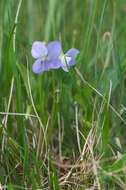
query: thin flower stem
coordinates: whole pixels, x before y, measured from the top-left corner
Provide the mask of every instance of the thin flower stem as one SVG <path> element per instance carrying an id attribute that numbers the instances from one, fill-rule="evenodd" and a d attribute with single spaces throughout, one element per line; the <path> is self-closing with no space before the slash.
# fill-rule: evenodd
<path id="1" fill-rule="evenodd" d="M 27 77 L 28 83 L 29 93 L 32 105 L 34 111 L 36 116 L 38 119 L 40 126 L 39 136 L 38 138 L 37 153 L 37 159 L 40 155 L 41 154 L 42 154 L 44 146 L 44 141 L 45 143 L 45 148 L 46 146 L 47 148 L 46 143 L 47 145 L 45 132 L 44 130 L 44 126 L 39 116 L 36 108 L 34 102 L 31 89 L 30 79 L 29 74 L 28 63 L 28 59 L 26 56 L 27 66 Z M 42 141 L 43 139 L 43 143 Z"/>
<path id="2" fill-rule="evenodd" d="M 61 132 L 62 134 L 61 130 L 62 132 L 61 128 L 61 117 L 59 112 L 57 113 L 58 125 L 58 132 L 59 146 L 59 157 L 61 161 L 62 159 L 62 135 Z"/>

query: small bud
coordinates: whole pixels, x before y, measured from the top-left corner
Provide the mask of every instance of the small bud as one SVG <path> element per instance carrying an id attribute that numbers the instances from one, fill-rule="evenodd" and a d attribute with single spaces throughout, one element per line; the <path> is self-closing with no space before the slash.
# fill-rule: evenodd
<path id="1" fill-rule="evenodd" d="M 110 38 L 111 37 L 111 33 L 109 32 L 105 32 L 102 37 L 103 41 L 104 42 Z"/>

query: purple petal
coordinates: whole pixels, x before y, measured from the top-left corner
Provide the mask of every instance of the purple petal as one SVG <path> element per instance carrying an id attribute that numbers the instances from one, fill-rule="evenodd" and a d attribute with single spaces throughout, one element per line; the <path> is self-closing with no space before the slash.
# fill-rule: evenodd
<path id="1" fill-rule="evenodd" d="M 43 64 L 44 66 L 44 62 L 40 59 L 37 59 L 32 66 L 32 71 L 37 74 L 41 73 L 43 71 L 43 67 L 44 67 Z"/>
<path id="2" fill-rule="evenodd" d="M 59 59 L 55 59 L 55 60 L 48 61 L 48 65 L 49 69 L 57 69 L 61 67 L 61 61 Z"/>
<path id="3" fill-rule="evenodd" d="M 76 57 L 77 54 L 81 52 L 79 50 L 75 48 L 72 48 L 70 49 L 66 52 L 66 55 L 72 57 Z"/>
<path id="4" fill-rule="evenodd" d="M 48 51 L 46 47 L 44 42 L 36 41 L 35 41 L 32 46 L 31 52 L 32 56 L 36 59 L 47 56 Z"/>
<path id="5" fill-rule="evenodd" d="M 34 64 L 33 63 L 32 69 L 34 73 L 38 74 L 42 72 L 47 71 L 51 69 L 57 69 L 61 67 L 61 63 L 60 60 L 56 59 L 58 60 L 46 61 L 42 61 L 41 59 L 37 59 Z"/>
<path id="6" fill-rule="evenodd" d="M 62 50 L 60 41 L 51 41 L 53 42 L 49 42 L 47 46 L 48 52 L 48 56 L 49 60 L 56 59 L 58 58 Z"/>
<path id="7" fill-rule="evenodd" d="M 69 63 L 70 66 L 74 65 L 76 61 L 76 59 L 75 59 L 78 53 L 79 55 L 80 51 L 79 50 L 75 48 L 70 48 L 72 49 L 69 49 L 66 53 L 67 56 L 71 57 L 71 61 Z"/>

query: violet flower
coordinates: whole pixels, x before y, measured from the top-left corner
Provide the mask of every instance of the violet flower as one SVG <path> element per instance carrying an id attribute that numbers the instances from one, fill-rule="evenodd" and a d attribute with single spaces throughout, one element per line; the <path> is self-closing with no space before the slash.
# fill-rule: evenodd
<path id="1" fill-rule="evenodd" d="M 75 64 L 75 60 L 76 56 L 79 52 L 80 51 L 74 48 L 73 48 L 67 51 L 66 54 L 63 54 L 61 45 L 60 41 L 55 41 L 49 42 L 47 45 L 45 42 L 35 41 L 32 46 L 31 54 L 36 60 L 32 66 L 32 68 L 33 72 L 38 74 L 51 69 L 57 69 L 62 68 L 63 70 L 68 72 L 69 67 L 73 66 Z"/>
<path id="2" fill-rule="evenodd" d="M 79 50 L 75 48 L 72 48 L 68 50 L 65 54 L 61 54 L 59 58 L 61 62 L 61 66 L 64 71 L 68 72 L 70 67 L 74 65 L 75 65 L 76 61 L 76 57 L 77 55 L 80 51 Z"/>

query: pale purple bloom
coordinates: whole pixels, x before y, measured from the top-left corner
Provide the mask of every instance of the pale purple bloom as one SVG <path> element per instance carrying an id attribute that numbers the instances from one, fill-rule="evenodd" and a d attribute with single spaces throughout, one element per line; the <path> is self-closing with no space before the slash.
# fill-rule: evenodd
<path id="1" fill-rule="evenodd" d="M 75 48 L 72 48 L 68 50 L 65 54 L 60 57 L 61 61 L 61 66 L 64 71 L 68 72 L 69 71 L 69 67 L 73 66 L 74 64 L 75 66 L 76 61 L 76 57 L 77 55 L 80 51 L 79 50 Z"/>
<path id="2" fill-rule="evenodd" d="M 69 67 L 75 64 L 75 60 L 76 56 L 79 52 L 80 51 L 74 48 L 73 48 L 67 51 L 66 54 L 63 54 L 61 45 L 60 41 L 55 41 L 49 42 L 47 45 L 45 42 L 35 41 L 32 46 L 31 54 L 36 60 L 33 65 L 32 68 L 33 72 L 38 74 L 45 71 L 52 69 L 57 69 L 61 67 L 64 71 L 68 71 Z"/>

